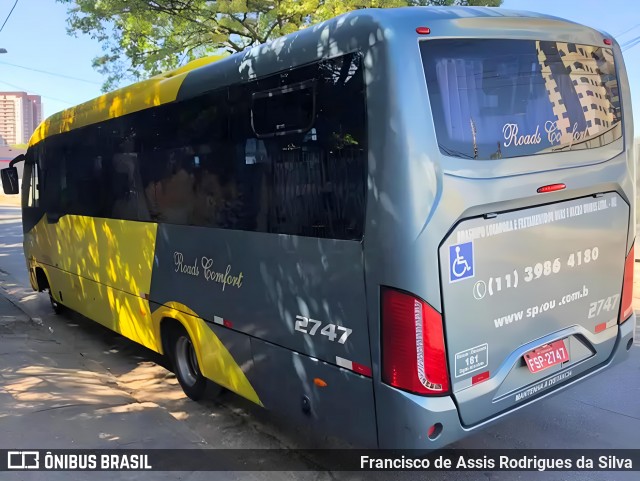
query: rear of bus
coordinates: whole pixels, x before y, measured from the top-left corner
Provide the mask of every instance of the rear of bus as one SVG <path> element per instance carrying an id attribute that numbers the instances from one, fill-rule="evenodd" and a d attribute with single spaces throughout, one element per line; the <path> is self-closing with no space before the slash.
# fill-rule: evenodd
<path id="1" fill-rule="evenodd" d="M 606 35 L 583 26 L 553 18 L 486 9 L 446 10 L 410 9 L 392 18 L 394 36 L 388 40 L 387 105 L 370 107 L 369 118 L 388 112 L 389 124 L 371 135 L 379 149 L 374 193 L 369 196 L 365 242 L 366 282 L 370 312 L 379 312 L 379 323 L 372 323 L 372 338 L 378 338 L 379 380 L 375 388 L 379 443 L 381 447 L 434 448 L 444 446 L 500 417 L 602 371 L 625 358 L 632 345 L 635 319 L 631 305 L 632 295 L 635 228 L 635 174 L 630 96 L 619 46 Z"/>

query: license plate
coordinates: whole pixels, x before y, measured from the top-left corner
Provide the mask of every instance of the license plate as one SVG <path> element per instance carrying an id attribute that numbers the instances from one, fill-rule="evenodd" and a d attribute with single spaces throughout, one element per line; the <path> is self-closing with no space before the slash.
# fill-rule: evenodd
<path id="1" fill-rule="evenodd" d="M 533 350 L 525 354 L 524 355 L 524 359 L 531 373 L 535 373 L 569 360 L 569 356 L 565 345 L 564 340 L 558 340 Z"/>

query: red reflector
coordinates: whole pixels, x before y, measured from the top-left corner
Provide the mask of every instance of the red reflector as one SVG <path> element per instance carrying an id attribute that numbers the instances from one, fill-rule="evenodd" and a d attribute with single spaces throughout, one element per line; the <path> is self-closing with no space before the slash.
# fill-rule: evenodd
<path id="1" fill-rule="evenodd" d="M 607 325 L 606 321 L 595 326 L 595 333 L 599 333 L 605 330 L 607 326 Z"/>
<path id="2" fill-rule="evenodd" d="M 441 314 L 423 301 L 411 295 L 390 289 L 383 289 L 382 294 L 382 378 L 384 382 L 398 388 L 419 394 L 445 394 L 449 389 L 442 320 Z"/>
<path id="3" fill-rule="evenodd" d="M 556 191 L 565 189 L 566 185 L 563 183 L 555 183 L 557 184 L 552 184 L 541 187 L 537 189 L 538 194 L 539 193 L 544 193 Z"/>
<path id="4" fill-rule="evenodd" d="M 352 370 L 357 373 L 370 377 L 372 376 L 372 372 L 370 368 L 366 366 L 358 364 L 359 363 L 352 362 L 352 366 L 353 366 Z"/>
<path id="5" fill-rule="evenodd" d="M 472 377 L 472 385 L 474 385 L 482 382 L 490 378 L 490 373 L 491 372 L 487 371 L 476 375 Z"/>
<path id="6" fill-rule="evenodd" d="M 417 33 L 421 35 L 426 35 L 430 34 L 430 28 L 428 27 L 417 27 L 416 30 Z"/>
<path id="7" fill-rule="evenodd" d="M 613 43 L 611 39 L 607 38 L 606 38 L 604 39 L 603 40 L 603 41 L 605 45 L 609 45 L 609 47 Z"/>
<path id="8" fill-rule="evenodd" d="M 228 320 L 224 320 L 223 323 L 224 326 L 230 328 L 232 327 L 232 322 Z"/>
<path id="9" fill-rule="evenodd" d="M 627 320 L 631 315 L 633 311 L 632 300 L 633 302 L 633 290 L 634 268 L 635 259 L 634 256 L 634 243 L 625 261 L 623 286 L 622 289 L 621 304 L 619 320 L 620 324 Z"/>

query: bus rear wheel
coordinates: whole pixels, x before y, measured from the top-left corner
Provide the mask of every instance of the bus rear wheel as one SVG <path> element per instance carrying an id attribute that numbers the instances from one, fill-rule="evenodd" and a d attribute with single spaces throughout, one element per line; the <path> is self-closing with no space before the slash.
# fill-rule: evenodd
<path id="1" fill-rule="evenodd" d="M 49 297 L 51 305 L 53 310 L 56 315 L 59 315 L 63 313 L 66 307 L 57 301 L 56 301 L 51 292 L 50 290 L 49 292 Z"/>
<path id="2" fill-rule="evenodd" d="M 184 328 L 179 328 L 175 330 L 173 339 L 171 356 L 175 374 L 183 390 L 188 397 L 195 401 L 202 399 L 206 389 L 207 384 L 206 379 L 202 374 L 200 370 L 194 346 L 192 341 Z"/>

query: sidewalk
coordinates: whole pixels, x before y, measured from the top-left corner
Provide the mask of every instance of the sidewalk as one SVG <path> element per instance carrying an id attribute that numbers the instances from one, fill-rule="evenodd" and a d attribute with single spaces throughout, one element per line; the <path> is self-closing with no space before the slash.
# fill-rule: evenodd
<path id="1" fill-rule="evenodd" d="M 39 449 L 92 447 L 97 449 L 120 448 L 173 448 L 202 447 L 203 440 L 177 422 L 170 414 L 153 403 L 139 403 L 123 390 L 119 389 L 114 378 L 99 365 L 95 365 L 54 337 L 46 328 L 29 319 L 25 314 L 8 300 L 4 292 L 0 293 L 0 449 L 29 449 L 37 445 Z M 76 420 L 82 420 L 82 430 L 78 428 Z M 153 437 L 149 437 L 149 426 L 153 426 Z M 42 435 L 46 432 L 55 433 L 55 437 Z"/>

